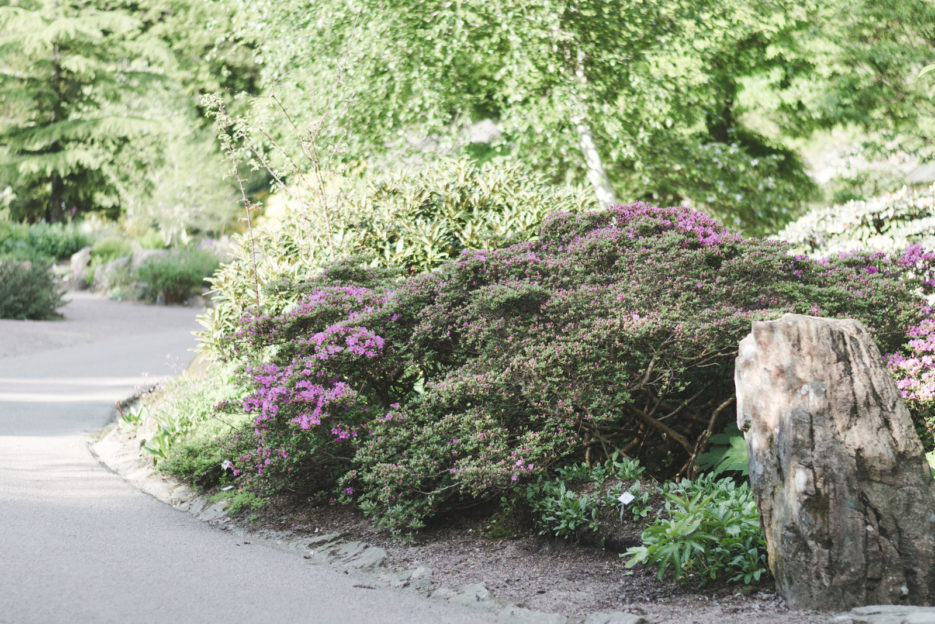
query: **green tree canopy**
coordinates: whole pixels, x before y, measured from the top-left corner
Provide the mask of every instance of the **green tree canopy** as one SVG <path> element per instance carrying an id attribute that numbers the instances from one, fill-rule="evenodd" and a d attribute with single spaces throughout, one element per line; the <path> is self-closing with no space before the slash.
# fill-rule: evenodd
<path id="1" fill-rule="evenodd" d="M 0 126 L 0 146 L 5 152 L 2 175 L 17 195 L 15 210 L 21 218 L 60 221 L 65 213 L 114 208 L 119 202 L 116 180 L 121 169 L 137 164 L 120 162 L 121 149 L 150 128 L 148 120 L 130 115 L 118 104 L 129 97 L 140 97 L 152 82 L 159 79 L 159 68 L 166 59 L 163 48 L 138 35 L 139 22 L 120 10 L 102 10 L 89 1 L 39 0 L 13 3 L 0 7 L 0 86 L 3 116 Z"/>
<path id="2" fill-rule="evenodd" d="M 493 150 L 511 153 L 557 179 L 582 181 L 588 174 L 597 187 L 603 177 L 623 200 L 647 198 L 662 202 L 693 201 L 754 224 L 782 221 L 784 212 L 797 203 L 810 184 L 791 154 L 741 126 L 733 108 L 740 75 L 764 71 L 783 59 L 763 59 L 756 48 L 763 43 L 784 42 L 808 17 L 791 2 L 688 1 L 636 2 L 621 0 L 498 0 L 490 2 L 309 2 L 261 4 L 242 1 L 250 25 L 259 24 L 257 46 L 264 62 L 264 88 L 281 96 L 287 109 L 312 119 L 331 118 L 336 136 L 346 137 L 348 157 L 360 160 L 399 146 L 411 134 L 456 139 L 459 130 L 472 121 L 494 118 L 503 132 Z"/>
<path id="3" fill-rule="evenodd" d="M 259 67 L 251 42 L 237 35 L 237 25 L 242 19 L 236 6 L 219 0 L 122 0 L 126 11 L 139 19 L 144 32 L 161 40 L 171 52 L 175 62 L 166 69 L 185 93 L 195 102 L 204 94 L 259 94 Z M 203 125 L 208 126 L 210 122 L 203 118 Z"/>
<path id="4" fill-rule="evenodd" d="M 923 0 L 848 3 L 841 0 L 666 0 L 651 3 L 622 0 L 359 1 L 325 0 L 270 3 L 230 0 L 245 18 L 239 36 L 254 37 L 265 93 L 277 95 L 294 117 L 310 120 L 319 139 L 341 142 L 349 160 L 370 160 L 419 138 L 458 144 L 468 123 L 484 119 L 495 119 L 503 133 L 489 149 L 511 153 L 557 179 L 607 181 L 621 200 L 648 199 L 664 203 L 688 201 L 755 230 L 784 223 L 813 188 L 801 162 L 782 140 L 855 119 L 875 128 L 884 126 L 886 116 L 906 127 L 916 111 L 906 76 L 917 70 L 930 25 L 918 23 L 933 11 Z M 281 146 L 287 126 L 276 114 L 277 104 L 259 106 L 257 116 Z M 746 123 L 751 111 L 765 114 L 778 131 L 766 137 L 761 127 Z"/>

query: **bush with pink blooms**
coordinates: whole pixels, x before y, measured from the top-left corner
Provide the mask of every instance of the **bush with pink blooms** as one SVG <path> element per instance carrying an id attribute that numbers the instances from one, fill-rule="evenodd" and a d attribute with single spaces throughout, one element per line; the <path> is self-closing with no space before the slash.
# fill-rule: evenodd
<path id="1" fill-rule="evenodd" d="M 244 370 L 252 389 L 243 406 L 253 416 L 253 447 L 232 460 L 241 480 L 264 490 L 286 489 L 306 495 L 329 491 L 343 500 L 354 500 L 382 526 L 405 531 L 448 509 L 499 498 L 520 484 L 585 455 L 595 459 L 620 451 L 637 458 L 657 478 L 684 473 L 713 416 L 718 430 L 732 417 L 733 365 L 737 344 L 754 321 L 792 312 L 856 318 L 869 326 L 882 352 L 895 353 L 905 341 L 907 329 L 925 322 L 926 310 L 915 288 L 929 278 L 932 261 L 925 253 L 894 259 L 878 254 L 853 254 L 819 261 L 789 255 L 783 243 L 742 237 L 695 210 L 636 204 L 599 212 L 555 215 L 545 223 L 537 240 L 493 251 L 468 251 L 433 272 L 403 279 L 343 265 L 306 284 L 306 297 L 292 310 L 276 316 L 245 317 L 227 341 L 229 357 L 249 364 Z"/>
<path id="2" fill-rule="evenodd" d="M 935 445 L 935 318 L 926 318 L 923 322 L 910 328 L 909 335 L 910 339 L 901 351 L 887 355 L 887 364 L 896 381 L 897 387 L 913 418 L 918 433 L 927 451 L 931 451 Z"/>

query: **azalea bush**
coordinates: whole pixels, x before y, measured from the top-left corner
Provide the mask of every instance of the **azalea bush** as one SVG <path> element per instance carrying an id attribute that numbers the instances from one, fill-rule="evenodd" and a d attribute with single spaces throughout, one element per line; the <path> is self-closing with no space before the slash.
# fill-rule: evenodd
<path id="1" fill-rule="evenodd" d="M 225 339 L 225 357 L 242 363 L 251 394 L 242 405 L 253 417 L 251 450 L 231 458 L 243 480 L 268 490 L 316 491 L 327 487 L 371 513 L 378 524 L 397 530 L 417 528 L 428 518 L 455 506 L 495 499 L 584 454 L 608 455 L 617 450 L 638 458 L 652 477 L 663 478 L 685 473 L 714 413 L 718 431 L 729 417 L 736 346 L 754 321 L 793 312 L 857 318 L 866 324 L 883 352 L 895 352 L 904 342 L 907 328 L 923 322 L 926 310 L 903 274 L 927 275 L 925 254 L 900 262 L 881 255 L 855 255 L 818 261 L 790 256 L 784 243 L 743 238 L 696 211 L 637 204 L 599 212 L 555 215 L 544 224 L 536 240 L 493 251 L 469 251 L 431 272 L 403 279 L 346 264 L 302 284 L 305 294 L 293 309 L 279 314 L 247 314 Z"/>
<path id="2" fill-rule="evenodd" d="M 911 414 L 926 451 L 932 451 L 935 446 L 935 318 L 929 317 L 909 330 L 910 339 L 901 351 L 887 355 L 887 366 L 896 380 L 897 387 Z"/>

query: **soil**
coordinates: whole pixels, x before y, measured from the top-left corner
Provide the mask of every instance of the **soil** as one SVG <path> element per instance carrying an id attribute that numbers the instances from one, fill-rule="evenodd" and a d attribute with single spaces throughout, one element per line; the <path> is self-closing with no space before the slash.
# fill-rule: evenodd
<path id="1" fill-rule="evenodd" d="M 660 580 L 655 573 L 640 566 L 628 571 L 617 550 L 579 543 L 571 543 L 523 532 L 504 537 L 500 536 L 513 530 L 496 525 L 504 519 L 484 511 L 446 518 L 407 540 L 394 538 L 373 527 L 364 517 L 345 507 L 301 505 L 278 500 L 258 514 L 242 514 L 236 521 L 247 530 L 289 530 L 298 537 L 335 532 L 344 538 L 379 546 L 387 551 L 387 566 L 403 570 L 425 565 L 433 570 L 430 591 L 443 586 L 454 588 L 482 581 L 493 596 L 531 610 L 582 618 L 593 612 L 621 611 L 644 615 L 650 622 L 678 624 L 722 624 L 739 621 L 748 624 L 825 624 L 829 614 L 789 610 L 768 584 L 755 587 L 733 585 L 699 587 L 665 578 Z"/>

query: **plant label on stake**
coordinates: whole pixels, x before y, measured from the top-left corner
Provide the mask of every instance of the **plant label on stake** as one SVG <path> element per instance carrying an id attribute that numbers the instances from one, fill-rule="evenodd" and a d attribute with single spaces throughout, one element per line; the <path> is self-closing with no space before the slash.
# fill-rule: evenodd
<path id="1" fill-rule="evenodd" d="M 628 491 L 624 491 L 618 498 L 618 500 L 621 504 L 619 520 L 622 524 L 624 511 L 626 506 L 635 499 L 634 495 Z"/>

